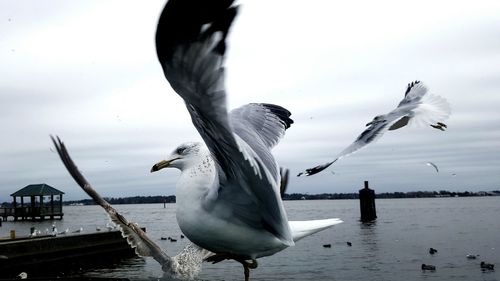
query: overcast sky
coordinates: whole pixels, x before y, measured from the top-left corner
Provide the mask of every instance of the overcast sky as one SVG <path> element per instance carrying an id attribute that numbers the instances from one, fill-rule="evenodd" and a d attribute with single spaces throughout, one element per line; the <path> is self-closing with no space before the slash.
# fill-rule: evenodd
<path id="1" fill-rule="evenodd" d="M 500 189 L 500 1 L 289 1 L 248 0 L 239 2 L 241 7 L 228 39 L 227 70 L 228 103 L 230 109 L 252 102 L 276 103 L 289 109 L 295 122 L 273 152 L 281 166 L 288 167 L 292 175 L 288 192 L 317 193 L 356 192 L 366 179 L 377 192 L 436 190 L 476 191 Z M 171 169 L 152 174 L 148 171 L 155 162 L 164 159 L 179 143 L 200 139 L 181 100 L 167 83 L 156 57 L 154 39 L 157 20 L 165 1 L 0 1 L 0 202 L 10 201 L 9 194 L 29 184 L 46 183 L 65 192 L 67 200 L 88 198 L 74 182 L 53 150 L 49 135 L 57 135 L 62 138 L 81 171 L 103 196 L 173 195 L 180 171 Z M 403 97 L 407 82 L 422 80 L 432 93 L 446 98 L 452 106 L 452 115 L 446 122 L 448 130 L 443 132 L 430 128 L 405 128 L 387 133 L 377 142 L 331 166 L 328 170 L 311 177 L 297 178 L 296 174 L 302 170 L 329 160 L 355 139 L 374 116 L 391 111 Z M 430 160 L 440 167 L 439 173 L 424 164 Z"/>

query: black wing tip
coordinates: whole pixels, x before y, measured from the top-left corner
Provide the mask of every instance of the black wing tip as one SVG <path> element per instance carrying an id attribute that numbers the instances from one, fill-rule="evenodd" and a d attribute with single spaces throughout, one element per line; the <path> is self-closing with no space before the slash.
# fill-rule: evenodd
<path id="1" fill-rule="evenodd" d="M 285 127 L 285 129 L 287 129 L 295 122 L 290 118 L 291 114 L 290 111 L 281 106 L 273 104 L 263 103 L 259 104 L 261 105 L 268 109 L 279 118 L 284 123 Z"/>
<path id="2" fill-rule="evenodd" d="M 421 83 L 421 81 L 417 80 L 414 81 L 409 83 L 408 82 L 407 90 L 406 88 L 405 96 L 410 92 L 413 87 Z"/>
<path id="3" fill-rule="evenodd" d="M 281 167 L 280 168 L 280 175 L 281 179 L 280 186 L 280 194 L 282 198 L 283 198 L 285 194 L 288 187 L 289 175 L 289 169 Z"/>
<path id="4" fill-rule="evenodd" d="M 226 52 L 225 39 L 229 31 L 229 29 L 237 13 L 238 7 L 233 5 L 234 0 L 211 1 L 203 0 L 169 0 L 165 6 L 160 16 L 157 27 L 156 36 L 156 47 L 158 58 L 170 58 L 177 46 L 193 42 L 219 31 L 223 32 L 223 38 L 214 50 L 222 55 Z M 209 28 L 203 30 L 204 25 L 211 24 Z"/>
<path id="5" fill-rule="evenodd" d="M 297 174 L 297 177 L 306 176 L 311 176 L 320 172 L 326 169 L 338 160 L 338 158 L 331 162 L 330 162 L 311 168 L 307 169 L 304 171 Z"/>
<path id="6" fill-rule="evenodd" d="M 78 169 L 71 158 L 68 151 L 67 150 L 63 141 L 57 136 L 50 135 L 52 141 L 58 153 L 61 160 L 66 168 L 70 174 L 80 187 L 84 188 L 87 183 L 86 179 L 83 176 L 79 171 Z"/>
<path id="7" fill-rule="evenodd" d="M 54 146 L 55 147 L 57 152 L 64 164 L 65 164 L 65 157 L 64 157 L 66 149 L 63 142 L 61 140 L 57 135 L 50 135 L 50 137 Z"/>

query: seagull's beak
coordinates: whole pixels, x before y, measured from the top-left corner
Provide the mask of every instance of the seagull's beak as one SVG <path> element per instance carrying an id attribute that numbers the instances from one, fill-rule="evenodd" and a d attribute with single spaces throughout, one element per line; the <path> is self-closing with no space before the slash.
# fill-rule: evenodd
<path id="1" fill-rule="evenodd" d="M 150 172 L 155 172 L 161 170 L 161 169 L 169 167 L 171 163 L 180 158 L 173 158 L 175 159 L 167 160 L 163 160 L 153 165 Z"/>

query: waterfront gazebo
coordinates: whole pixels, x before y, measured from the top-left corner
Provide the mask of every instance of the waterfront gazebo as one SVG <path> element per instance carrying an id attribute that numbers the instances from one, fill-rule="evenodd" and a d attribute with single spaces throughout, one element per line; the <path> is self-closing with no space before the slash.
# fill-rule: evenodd
<path id="1" fill-rule="evenodd" d="M 62 219 L 63 215 L 62 206 L 62 196 L 65 193 L 46 184 L 31 184 L 11 194 L 13 198 L 13 211 L 14 221 L 19 219 L 24 220 L 29 218 L 33 220 L 38 219 L 44 219 L 47 217 L 51 219 L 55 217 Z M 44 202 L 44 199 L 51 199 L 47 202 Z M 29 199 L 29 203 L 24 198 Z"/>

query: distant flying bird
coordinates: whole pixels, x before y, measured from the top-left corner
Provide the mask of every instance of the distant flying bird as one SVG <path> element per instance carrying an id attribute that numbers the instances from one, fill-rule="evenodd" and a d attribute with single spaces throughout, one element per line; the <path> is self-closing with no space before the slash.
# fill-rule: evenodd
<path id="1" fill-rule="evenodd" d="M 427 162 L 426 165 L 434 167 L 434 169 L 437 171 L 435 172 L 439 172 L 439 170 L 437 166 L 437 165 L 432 162 Z"/>
<path id="2" fill-rule="evenodd" d="M 447 100 L 439 96 L 427 94 L 428 90 L 419 80 L 408 84 L 403 100 L 398 104 L 397 108 L 387 114 L 376 116 L 372 121 L 367 124 L 368 128 L 360 134 L 354 142 L 338 154 L 336 158 L 332 161 L 306 170 L 296 176 L 309 176 L 318 173 L 327 168 L 332 164 L 342 158 L 353 153 L 381 137 L 385 132 L 399 129 L 407 125 L 412 125 L 427 124 L 442 130 L 447 127 L 441 121 L 449 117 L 451 110 Z"/>

